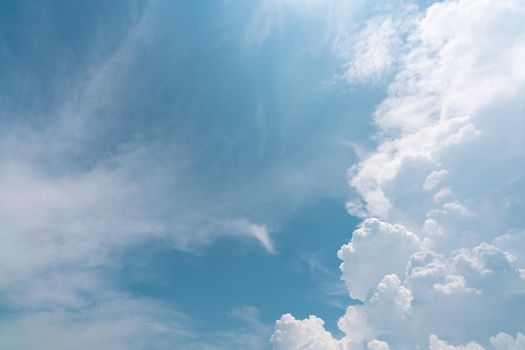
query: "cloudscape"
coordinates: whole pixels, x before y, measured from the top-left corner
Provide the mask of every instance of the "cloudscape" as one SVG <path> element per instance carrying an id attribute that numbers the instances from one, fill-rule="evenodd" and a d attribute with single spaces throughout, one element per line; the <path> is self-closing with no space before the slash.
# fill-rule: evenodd
<path id="1" fill-rule="evenodd" d="M 0 2 L 0 350 L 174 350 L 525 350 L 525 16 L 524 0 L 393 0 L 377 1 L 355 0 L 117 0 L 113 1 L 8 0 Z"/>

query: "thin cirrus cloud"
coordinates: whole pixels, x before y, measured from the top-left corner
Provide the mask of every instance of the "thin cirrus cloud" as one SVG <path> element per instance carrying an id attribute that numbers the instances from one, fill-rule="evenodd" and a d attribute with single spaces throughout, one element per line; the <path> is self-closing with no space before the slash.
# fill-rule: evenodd
<path id="1" fill-rule="evenodd" d="M 338 0 L 321 1 L 317 0 L 298 1 L 294 0 L 264 0 L 259 2 L 254 6 L 250 2 L 251 14 L 242 33 L 242 41 L 246 47 L 261 47 L 272 36 L 283 32 L 288 24 L 296 19 L 308 23 L 320 24 L 313 26 L 317 32 L 312 35 L 321 37 L 315 43 L 312 49 L 316 52 L 322 46 L 338 50 L 338 46 L 346 41 L 350 35 L 349 31 L 362 19 L 367 10 L 367 1 L 361 0 L 344 1 Z M 226 1 L 227 7 L 232 5 Z"/>
<path id="2" fill-rule="evenodd" d="M 524 201 L 523 163 L 525 156 L 524 129 L 525 72 L 520 60 L 525 52 L 525 8 L 523 2 L 510 0 L 501 2 L 460 0 L 436 3 L 416 16 L 403 38 L 400 48 L 388 53 L 394 55 L 384 62 L 398 62 L 394 77 L 388 88 L 388 95 L 374 113 L 378 144 L 376 151 L 368 155 L 349 170 L 349 182 L 359 196 L 350 200 L 346 208 L 364 219 L 349 243 L 340 248 L 342 279 L 347 283 L 349 295 L 363 303 L 349 306 L 337 324 L 344 336 L 338 339 L 326 331 L 322 320 L 314 316 L 300 321 L 287 314 L 277 321 L 272 340 L 275 349 L 401 349 L 428 348 L 433 350 L 472 349 L 521 349 L 524 345 L 525 260 L 519 243 L 522 237 Z M 365 68 L 352 70 L 375 75 L 381 70 Z M 357 56 L 352 64 L 360 64 Z"/>
<path id="3" fill-rule="evenodd" d="M 202 8 L 183 2 L 93 2 L 86 8 L 54 2 L 21 2 L 5 8 L 0 26 L 7 39 L 0 44 L 0 58 L 5 64 L 0 100 L 3 110 L 0 149 L 0 236 L 0 282 L 1 296 L 0 347 L 15 349 L 45 348 L 162 349 L 174 344 L 190 349 L 267 348 L 270 330 L 260 319 L 256 308 L 248 306 L 230 316 L 245 322 L 241 328 L 200 334 L 191 316 L 180 312 L 177 304 L 134 295 L 107 276 L 127 267 L 121 252 L 157 242 L 176 250 L 202 255 L 212 241 L 226 237 L 249 242 L 259 254 L 280 254 L 272 225 L 295 210 L 307 199 L 343 195 L 346 147 L 340 147 L 334 134 L 348 127 L 334 112 L 333 126 L 326 127 L 310 116 L 296 106 L 313 95 L 300 81 L 294 85 L 283 85 L 296 79 L 269 80 L 266 68 L 255 74 L 251 68 L 265 62 L 265 57 L 240 64 L 230 54 L 239 44 L 221 43 L 213 23 L 209 27 Z M 188 12 L 199 22 L 202 33 L 185 23 Z M 274 97 L 273 86 L 285 86 L 290 94 Z M 315 98 L 320 100 L 325 91 L 315 91 Z M 298 69 L 295 76 L 311 78 Z M 286 61 L 289 67 L 302 66 Z M 46 346 L 38 340 L 48 338 Z"/>
<path id="4" fill-rule="evenodd" d="M 6 91 L 2 100 L 5 116 L 0 145 L 0 235 L 2 239 L 0 250 L 0 284 L 2 304 L 0 327 L 0 347 L 14 349 L 119 349 L 168 348 L 174 341 L 189 348 L 206 348 L 211 343 L 238 344 L 261 341 L 257 338 L 235 339 L 226 334 L 211 334 L 208 339 L 196 338 L 191 319 L 171 304 L 143 298 L 136 298 L 116 289 L 103 272 L 118 270 L 123 263 L 117 258 L 121 250 L 155 239 L 167 240 L 172 249 L 195 251 L 217 238 L 226 236 L 249 237 L 269 253 L 276 253 L 269 230 L 264 224 L 255 223 L 225 205 L 218 208 L 203 194 L 197 196 L 187 190 L 183 178 L 188 177 L 188 155 L 184 146 L 164 136 L 150 142 L 123 122 L 130 101 L 120 93 L 142 56 L 158 39 L 152 20 L 159 17 L 159 8 L 153 5 L 142 7 L 130 2 L 126 6 L 106 9 L 107 4 L 94 3 L 84 20 L 91 21 L 81 54 L 73 51 L 71 43 L 81 39 L 67 37 L 59 26 L 62 20 L 52 2 L 33 5 L 21 2 L 15 9 L 13 22 L 39 18 L 33 11 L 57 17 L 45 22 L 35 21 L 33 30 L 18 32 L 9 21 L 5 20 L 2 29 L 22 43 L 17 46 L 2 41 L 2 59 L 15 72 L 6 76 L 2 89 Z M 19 67 L 26 55 L 47 53 L 50 48 L 40 46 L 41 42 L 58 45 L 54 49 L 62 53 L 61 62 L 54 66 L 55 57 L 50 58 L 49 70 L 54 73 L 48 77 L 35 66 Z M 252 309 L 251 316 L 254 335 L 259 335 L 261 328 Z M 111 19 L 97 17 L 101 6 Z M 41 90 L 39 83 L 44 80 L 49 86 L 47 91 Z M 27 99 L 27 105 L 21 106 L 17 101 Z M 229 195 L 221 195 L 221 199 L 228 203 Z M 69 60 L 79 65 L 71 69 Z M 120 21 L 113 31 L 113 21 Z M 129 9 L 128 17 L 120 16 Z"/>
<path id="5" fill-rule="evenodd" d="M 30 281 L 39 274 L 73 263 L 80 263 L 95 267 L 114 263 L 109 256 L 114 250 L 148 239 L 168 237 L 175 248 L 191 250 L 221 235 L 249 236 L 260 242 L 262 247 L 270 252 L 274 251 L 268 230 L 264 225 L 252 223 L 246 218 L 232 219 L 225 213 L 217 213 L 213 207 L 207 209 L 205 201 L 186 199 L 189 195 L 179 183 L 185 171 L 186 156 L 179 145 L 168 142 L 144 142 L 132 139 L 116 146 L 116 151 L 110 151 L 115 145 L 99 146 L 101 129 L 107 128 L 108 122 L 99 117 L 99 113 L 119 96 L 110 97 L 118 87 L 143 39 L 151 29 L 147 27 L 153 10 L 148 8 L 113 52 L 102 61 L 91 64 L 85 69 L 87 77 L 76 89 L 64 93 L 66 97 L 56 110 L 57 117 L 46 118 L 46 124 L 39 126 L 21 123 L 9 126 L 3 132 L 0 169 L 2 200 L 0 207 L 4 245 L 2 255 L 5 285 L 17 280 Z M 178 157 L 178 164 L 165 164 L 160 171 L 157 163 L 165 161 L 167 157 Z M 199 207 L 205 219 L 194 217 L 195 207 Z M 173 195 L 181 197 L 181 202 L 171 201 Z M 97 147 L 103 148 L 99 156 Z M 189 236 L 190 227 L 195 233 Z M 15 293 L 16 299 L 22 296 Z"/>

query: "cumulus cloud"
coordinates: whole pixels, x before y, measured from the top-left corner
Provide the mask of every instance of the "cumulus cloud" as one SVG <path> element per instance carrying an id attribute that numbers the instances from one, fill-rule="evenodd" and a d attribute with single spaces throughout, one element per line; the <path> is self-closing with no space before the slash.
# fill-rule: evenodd
<path id="1" fill-rule="evenodd" d="M 521 333 L 517 333 L 515 338 L 505 333 L 502 332 L 490 338 L 490 343 L 493 349 L 498 350 L 515 350 L 522 349 L 525 345 L 525 336 Z M 435 336 L 436 335 L 430 335 L 430 350 L 485 350 L 485 347 L 480 345 L 475 342 L 471 342 L 465 345 L 456 345 L 458 346 L 451 345 Z"/>
<path id="2" fill-rule="evenodd" d="M 360 197 L 349 200 L 347 210 L 365 220 L 340 251 L 342 278 L 347 284 L 350 296 L 363 302 L 349 306 L 337 325 L 345 335 L 339 339 L 325 335 L 320 319 L 316 321 L 316 333 L 324 335 L 325 342 L 347 349 L 363 349 L 380 346 L 395 349 L 516 349 L 522 347 L 525 297 L 524 259 L 522 241 L 525 181 L 522 165 L 525 160 L 525 120 L 523 116 L 525 96 L 525 71 L 519 59 L 525 52 L 525 7 L 522 1 L 508 0 L 499 2 L 459 0 L 438 2 L 416 16 L 397 51 L 395 74 L 388 88 L 388 95 L 375 111 L 377 149 L 349 170 L 349 181 Z M 301 339 L 306 326 L 295 319 L 294 328 L 288 328 L 287 339 Z M 278 322 L 275 335 L 285 326 Z M 292 340 L 289 345 L 278 349 L 294 349 Z"/>
<path id="3" fill-rule="evenodd" d="M 390 348 L 386 342 L 381 341 L 374 339 L 367 344 L 368 350 L 390 350 Z"/>
<path id="4" fill-rule="evenodd" d="M 523 349 L 525 346 L 525 335 L 522 333 L 517 333 L 516 337 L 514 338 L 508 334 L 502 332 L 497 334 L 496 336 L 490 338 L 490 342 L 494 347 L 495 349 L 502 350 L 514 350 Z"/>
<path id="5" fill-rule="evenodd" d="M 429 349 L 432 350 L 483 350 L 485 349 L 478 344 L 474 342 L 471 342 L 466 345 L 453 346 L 448 344 L 447 342 L 441 340 L 434 335 L 431 335 L 430 338 L 429 345 Z"/>
<path id="6" fill-rule="evenodd" d="M 408 258 L 419 249 L 421 243 L 418 237 L 401 226 L 393 225 L 374 219 L 369 219 L 364 221 L 358 229 L 354 231 L 352 241 L 348 244 L 342 246 L 338 253 L 338 257 L 343 261 L 341 265 L 342 277 L 346 283 L 351 297 L 365 301 L 368 295 L 377 285 L 385 275 L 392 274 L 403 275 Z M 369 269 L 372 264 L 375 269 Z"/>
<path id="7" fill-rule="evenodd" d="M 285 314 L 276 323 L 276 329 L 271 338 L 271 342 L 276 350 L 285 350 L 292 349 L 297 350 L 301 349 L 316 350 L 336 350 L 341 349 L 339 342 L 333 338 L 331 334 L 324 329 L 324 321 L 317 317 L 311 316 L 304 320 L 296 320 L 291 314 Z"/>

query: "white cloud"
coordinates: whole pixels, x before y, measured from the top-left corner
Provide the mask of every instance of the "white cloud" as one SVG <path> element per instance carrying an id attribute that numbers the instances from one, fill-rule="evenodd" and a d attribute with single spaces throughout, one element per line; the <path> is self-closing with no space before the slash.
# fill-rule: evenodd
<path id="1" fill-rule="evenodd" d="M 391 225 L 375 219 L 366 219 L 353 234 L 352 240 L 349 244 L 342 246 L 338 253 L 338 257 L 342 260 L 341 266 L 342 278 L 346 283 L 351 297 L 365 301 L 370 291 L 374 290 L 384 276 L 390 274 L 403 275 L 408 258 L 419 249 L 421 244 L 417 236 L 398 225 Z"/>
<path id="2" fill-rule="evenodd" d="M 392 14 L 377 15 L 368 20 L 364 28 L 356 35 L 350 38 L 344 47 L 344 56 L 348 57 L 349 63 L 345 74 L 345 78 L 354 82 L 375 82 L 380 80 L 395 70 L 395 66 L 398 64 L 397 60 L 403 49 L 404 36 L 410 31 L 416 22 L 417 16 L 417 6 L 401 2 L 398 10 Z"/>
<path id="3" fill-rule="evenodd" d="M 145 347 L 154 349 L 167 347 L 174 339 L 183 340 L 191 340 L 193 333 L 189 318 L 174 311 L 172 307 L 148 300 L 134 300 L 124 296 L 112 295 L 105 295 L 80 308 L 44 309 L 36 311 L 23 312 L 14 316 L 4 317 L 0 323 L 0 347 L 8 349 L 29 349 L 84 350 L 96 348 L 116 350 L 121 349 L 141 349 Z"/>
<path id="4" fill-rule="evenodd" d="M 331 334 L 324 329 L 324 322 L 315 316 L 311 316 L 304 320 L 297 320 L 289 314 L 285 314 L 276 323 L 276 328 L 271 338 L 271 342 L 276 350 L 337 350 L 342 349 L 340 343 L 333 338 Z"/>
<path id="5" fill-rule="evenodd" d="M 432 350 L 485 350 L 483 347 L 478 344 L 474 342 L 472 342 L 464 346 L 460 345 L 461 346 L 454 346 L 450 345 L 446 342 L 441 340 L 434 335 L 430 335 L 430 340 L 429 349 Z"/>
<path id="6" fill-rule="evenodd" d="M 349 306 L 338 325 L 345 335 L 340 339 L 332 339 L 348 349 L 362 349 L 377 338 L 395 349 L 516 349 L 522 346 L 525 320 L 525 263 L 522 246 L 525 179 L 522 165 L 525 160 L 525 120 L 523 116 L 525 96 L 525 70 L 519 59 L 525 52 L 525 3 L 517 0 L 506 0 L 497 2 L 460 0 L 436 3 L 423 13 L 407 33 L 396 58 L 397 69 L 386 98 L 375 111 L 377 149 L 349 171 L 349 182 L 361 197 L 350 200 L 347 209 L 364 219 L 362 226 L 355 231 L 349 244 L 343 246 L 339 252 L 342 274 L 352 297 L 360 299 L 363 303 Z"/>
<path id="7" fill-rule="evenodd" d="M 387 275 L 380 281 L 374 294 L 362 305 L 349 306 L 345 315 L 339 319 L 338 326 L 346 335 L 347 340 L 351 343 L 358 344 L 372 340 L 382 335 L 379 330 L 394 324 L 401 329 L 405 319 L 412 311 L 412 307 L 411 303 L 413 298 L 410 290 L 403 286 L 398 276 L 394 274 Z"/>
<path id="8" fill-rule="evenodd" d="M 249 237 L 255 238 L 269 253 L 275 254 L 276 252 L 267 227 L 263 225 L 255 224 L 245 219 L 239 219 L 235 220 L 225 220 L 225 228 L 226 232 L 230 231 L 234 234 L 245 235 Z"/>
<path id="9" fill-rule="evenodd" d="M 434 171 L 429 174 L 425 180 L 424 184 L 423 185 L 423 189 L 426 191 L 430 191 L 436 187 L 443 179 L 445 179 L 448 174 L 447 170 L 441 169 L 443 170 Z"/>
<path id="10" fill-rule="evenodd" d="M 490 338 L 490 342 L 496 350 L 517 350 L 525 348 L 525 335 L 522 333 L 517 333 L 515 338 L 507 334 L 502 332 L 493 337 Z"/>
<path id="11" fill-rule="evenodd" d="M 368 350 L 390 350 L 390 348 L 386 342 L 380 341 L 376 339 L 374 339 L 367 344 Z"/>

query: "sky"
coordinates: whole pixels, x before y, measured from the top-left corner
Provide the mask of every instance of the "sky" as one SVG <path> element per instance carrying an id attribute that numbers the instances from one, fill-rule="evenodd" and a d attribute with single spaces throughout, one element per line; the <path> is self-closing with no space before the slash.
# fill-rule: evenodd
<path id="1" fill-rule="evenodd" d="M 215 0 L 191 1 L 167 0 L 63 1 L 7 0 L 0 2 L 0 349 L 215 350 L 516 350 L 525 348 L 525 200 L 525 70 L 521 62 L 525 52 L 525 2 L 518 0 L 379 1 L 351 0 Z"/>

